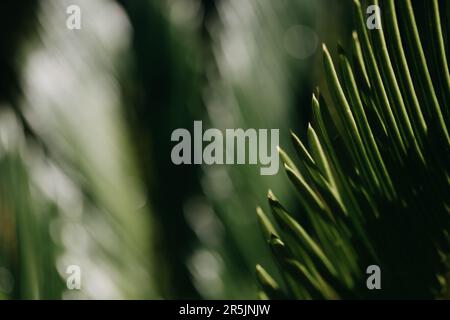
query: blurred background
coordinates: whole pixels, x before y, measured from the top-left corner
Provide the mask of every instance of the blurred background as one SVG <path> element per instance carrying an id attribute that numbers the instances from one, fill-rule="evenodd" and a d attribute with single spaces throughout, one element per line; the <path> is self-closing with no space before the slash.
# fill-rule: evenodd
<path id="1" fill-rule="evenodd" d="M 170 153 L 174 143 L 169 138 L 176 127 L 192 130 L 193 120 L 202 120 L 205 128 L 280 128 L 280 146 L 290 150 L 289 129 L 304 137 L 310 116 L 311 91 L 321 83 L 321 42 L 333 48 L 351 38 L 351 13 L 349 1 L 317 0 L 119 0 L 5 0 L 0 6 L 0 299 L 149 299 L 153 298 L 256 299 L 255 263 L 263 263 L 272 274 L 277 275 L 256 220 L 255 209 L 258 205 L 265 207 L 267 190 L 271 188 L 287 205 L 296 206 L 283 173 L 273 176 L 261 176 L 257 165 L 177 166 L 171 163 Z M 81 30 L 71 30 L 66 27 L 66 8 L 77 4 L 81 10 Z M 67 268 L 72 264 L 81 268 L 82 290 L 67 290 Z"/>

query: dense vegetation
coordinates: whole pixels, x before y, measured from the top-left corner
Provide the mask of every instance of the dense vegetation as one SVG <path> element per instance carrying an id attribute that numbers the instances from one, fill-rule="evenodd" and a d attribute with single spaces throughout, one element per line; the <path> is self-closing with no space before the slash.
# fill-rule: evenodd
<path id="1" fill-rule="evenodd" d="M 263 297 L 316 298 L 325 299 L 352 298 L 435 298 L 448 296 L 450 239 L 449 234 L 449 181 L 450 149 L 448 127 L 449 123 L 450 79 L 444 40 L 448 27 L 444 14 L 449 6 L 437 0 L 424 2 L 424 6 L 413 7 L 412 1 L 382 1 L 382 28 L 370 30 L 366 27 L 364 13 L 358 0 L 354 0 L 354 20 L 357 31 L 353 33 L 353 51 L 347 54 L 340 46 L 336 68 L 325 45 L 323 47 L 323 63 L 330 96 L 328 101 L 318 90 L 312 97 L 313 119 L 307 130 L 307 142 L 300 140 L 293 132 L 292 137 L 300 161 L 295 162 L 280 148 L 288 179 L 293 185 L 300 199 L 301 210 L 290 213 L 270 190 L 268 196 L 272 214 L 278 227 L 274 226 L 264 212 L 258 207 L 258 216 L 282 277 L 284 285 L 279 284 L 260 266 L 256 267 Z M 377 264 L 381 270 L 382 290 L 369 290 L 366 286 L 366 267 Z M 424 21 L 416 22 L 417 10 L 423 10 Z"/>

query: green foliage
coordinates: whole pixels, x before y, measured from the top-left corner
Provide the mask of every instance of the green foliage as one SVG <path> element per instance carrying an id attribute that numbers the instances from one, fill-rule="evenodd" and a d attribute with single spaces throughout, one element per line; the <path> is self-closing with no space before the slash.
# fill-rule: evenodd
<path id="1" fill-rule="evenodd" d="M 96 27 L 109 22 L 108 10 L 117 10 L 117 4 L 94 1 L 85 4 L 86 18 L 81 35 L 57 26 L 67 6 L 64 1 L 40 3 L 35 13 L 37 21 L 42 22 L 35 26 L 36 33 L 24 38 L 26 43 L 18 43 L 17 58 L 21 67 L 15 76 L 20 82 L 20 96 L 0 102 L 0 299 L 85 299 L 152 298 L 159 297 L 152 271 L 156 258 L 151 247 L 153 238 L 151 211 L 140 182 L 132 142 L 121 116 L 125 104 L 116 85 L 111 84 L 110 79 L 119 79 L 119 59 L 125 60 L 128 49 L 125 43 L 105 40 L 108 35 L 98 33 Z M 82 290 L 68 290 L 66 282 L 70 265 L 80 266 Z M 122 16 L 114 29 L 116 40 L 127 38 L 126 21 Z M 9 89 L 0 85 L 0 92 L 15 96 Z M 84 54 L 71 48 L 78 47 Z"/>
<path id="2" fill-rule="evenodd" d="M 365 23 L 365 6 L 354 0 L 354 20 L 357 30 L 353 34 L 352 54 L 347 54 L 342 47 L 338 48 L 338 71 L 327 48 L 323 47 L 324 70 L 331 99 L 327 99 L 317 90 L 312 99 L 313 119 L 307 130 L 307 144 L 292 133 L 292 139 L 300 161 L 295 162 L 280 149 L 286 173 L 298 196 L 301 209 L 295 214 L 289 213 L 270 190 L 268 195 L 269 203 L 275 223 L 258 207 L 257 215 L 280 272 L 282 280 L 277 283 L 261 266 L 257 267 L 257 277 L 261 285 L 261 297 L 275 298 L 324 299 L 381 298 L 439 298 L 448 295 L 450 239 L 449 234 L 449 179 L 450 149 L 448 129 L 450 94 L 450 79 L 444 38 L 449 26 L 443 14 L 449 5 L 435 0 L 413 5 L 411 0 L 382 1 L 382 29 L 369 30 Z M 382 290 L 369 290 L 366 286 L 366 267 L 374 264 L 381 267 Z"/>

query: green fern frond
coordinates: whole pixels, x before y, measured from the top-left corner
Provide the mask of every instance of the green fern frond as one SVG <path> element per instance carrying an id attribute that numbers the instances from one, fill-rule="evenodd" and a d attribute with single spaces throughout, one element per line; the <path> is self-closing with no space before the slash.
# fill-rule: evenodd
<path id="1" fill-rule="evenodd" d="M 337 64 L 333 62 L 327 47 L 323 46 L 324 72 L 331 100 L 327 103 L 323 95 L 317 91 L 312 98 L 313 119 L 307 130 L 308 141 L 302 141 L 292 132 L 292 138 L 300 162 L 295 161 L 280 148 L 280 156 L 285 165 L 285 171 L 299 198 L 300 209 L 295 214 L 288 212 L 270 190 L 268 197 L 275 225 L 260 207 L 257 215 L 280 272 L 282 281 L 278 284 L 261 266 L 257 267 L 258 279 L 261 285 L 260 297 L 275 298 L 284 297 L 302 299 L 403 298 L 442 298 L 448 295 L 450 244 L 450 190 L 449 186 L 450 142 L 448 131 L 450 94 L 450 80 L 444 36 L 446 20 L 441 17 L 445 4 L 436 0 L 428 1 L 421 8 L 410 0 L 371 2 L 381 7 L 383 28 L 370 30 L 366 27 L 363 8 L 359 1 L 354 0 L 354 13 L 356 30 L 353 34 L 353 52 L 349 55 L 339 46 Z M 369 290 L 366 285 L 366 267 L 377 264 L 381 270 L 382 286 L 380 290 Z M 423 37 L 429 33 L 430 39 Z"/>

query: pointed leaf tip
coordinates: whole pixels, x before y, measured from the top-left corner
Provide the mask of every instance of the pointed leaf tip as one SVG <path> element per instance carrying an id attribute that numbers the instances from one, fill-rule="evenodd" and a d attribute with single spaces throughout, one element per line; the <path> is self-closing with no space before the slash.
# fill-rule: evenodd
<path id="1" fill-rule="evenodd" d="M 278 238 L 279 237 L 277 232 L 275 228 L 261 207 L 257 206 L 256 210 L 258 221 L 263 231 L 266 240 L 269 241 L 274 237 Z"/>

